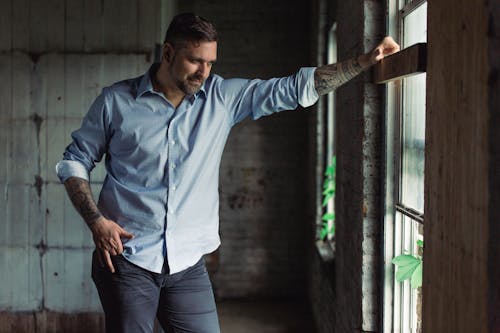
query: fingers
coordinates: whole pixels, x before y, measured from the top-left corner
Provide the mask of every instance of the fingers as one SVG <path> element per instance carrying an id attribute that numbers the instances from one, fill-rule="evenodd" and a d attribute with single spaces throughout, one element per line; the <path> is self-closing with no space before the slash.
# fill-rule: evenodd
<path id="1" fill-rule="evenodd" d="M 104 251 L 106 251 L 111 255 L 120 255 L 123 251 L 123 247 L 122 238 L 130 239 L 134 237 L 133 234 L 126 231 L 113 221 L 105 220 L 99 227 L 92 230 L 93 232 L 94 242 L 96 243 L 96 247 Z"/>
<path id="2" fill-rule="evenodd" d="M 392 54 L 399 51 L 400 50 L 400 46 L 394 41 L 392 37 L 388 36 L 384 38 L 382 44 L 384 52 L 385 53 L 388 55 Z"/>
<path id="3" fill-rule="evenodd" d="M 99 263 L 101 267 L 107 267 L 111 273 L 114 273 L 115 271 L 111 258 L 109 251 L 101 249 L 97 249 L 98 259 Z"/>
<path id="4" fill-rule="evenodd" d="M 112 273 L 116 272 L 115 271 L 114 267 L 112 263 L 110 253 L 108 251 L 104 250 L 105 251 L 102 251 L 105 261 L 107 267 L 110 271 Z"/>
<path id="5" fill-rule="evenodd" d="M 114 247 L 113 245 L 113 250 L 116 254 L 114 255 L 118 255 L 122 253 L 123 251 L 123 246 L 120 238 L 119 235 L 115 235 L 115 238 L 113 239 Z"/>
<path id="6" fill-rule="evenodd" d="M 380 46 L 376 48 L 373 53 L 375 57 L 375 61 L 379 61 L 380 60 L 384 57 L 383 52 L 381 47 Z"/>
<path id="7" fill-rule="evenodd" d="M 121 240 L 119 240 L 119 237 L 117 242 L 116 238 L 117 237 L 109 239 L 105 238 L 99 239 L 96 243 L 96 247 L 102 251 L 107 251 L 111 255 L 116 255 L 121 254 L 122 251 L 123 253 L 123 249 L 121 246 Z"/>
<path id="8" fill-rule="evenodd" d="M 121 240 L 121 236 L 122 237 L 130 239 L 134 237 L 133 234 L 130 233 L 121 228 L 120 228 L 111 241 L 112 245 L 112 247 L 110 251 L 112 254 L 115 253 L 114 255 L 118 255 L 122 253 L 123 251 L 123 245 Z"/>
<path id="9" fill-rule="evenodd" d="M 120 233 L 120 237 L 124 237 L 130 239 L 131 239 L 135 236 L 134 235 L 130 233 L 123 229 L 121 229 Z"/>
<path id="10" fill-rule="evenodd" d="M 375 61 L 379 61 L 385 57 L 386 56 L 391 55 L 399 51 L 400 49 L 399 45 L 389 36 L 386 36 L 382 41 L 373 51 L 372 55 L 373 54 Z"/>

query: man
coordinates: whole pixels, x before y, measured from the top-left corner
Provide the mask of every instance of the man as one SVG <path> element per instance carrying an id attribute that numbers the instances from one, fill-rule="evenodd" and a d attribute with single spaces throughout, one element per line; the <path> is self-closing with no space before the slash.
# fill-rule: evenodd
<path id="1" fill-rule="evenodd" d="M 315 103 L 319 95 L 326 94 L 368 68 L 380 59 L 399 50 L 399 46 L 388 37 L 370 53 L 341 63 L 314 68 L 302 68 L 292 76 L 267 80 L 225 79 L 209 74 L 217 56 L 217 33 L 211 22 L 192 14 L 180 14 L 174 18 L 166 34 L 161 63 L 153 65 L 143 76 L 119 82 L 103 90 L 91 107 L 80 128 L 72 134 L 73 141 L 67 148 L 56 169 L 73 203 L 91 230 L 96 247 L 93 257 L 92 274 L 105 314 L 107 332 L 152 332 L 155 316 L 167 332 L 220 332 L 212 288 L 202 256 L 215 250 L 220 244 L 218 232 L 218 183 L 219 165 L 226 140 L 233 125 L 251 115 L 255 119 L 278 111 L 295 109 L 299 103 L 304 108 Z M 89 187 L 89 173 L 104 155 L 107 174 L 96 206 Z"/>

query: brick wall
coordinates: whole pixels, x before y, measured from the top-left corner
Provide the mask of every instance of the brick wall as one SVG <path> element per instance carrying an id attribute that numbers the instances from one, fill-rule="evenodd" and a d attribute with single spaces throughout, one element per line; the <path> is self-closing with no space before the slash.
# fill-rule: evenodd
<path id="1" fill-rule="evenodd" d="M 305 294 L 305 236 L 310 228 L 306 220 L 306 208 L 305 195 L 307 188 L 306 169 L 308 165 L 306 150 L 308 140 L 306 123 L 307 111 L 286 112 L 255 121 L 247 120 L 235 127 L 230 136 L 222 161 L 220 178 L 220 228 L 222 244 L 218 252 L 209 257 L 215 293 L 218 298 L 295 297 Z M 218 56 L 218 61 L 213 71 L 225 77 L 267 78 L 291 74 L 301 66 L 308 65 L 309 47 L 308 3 L 300 0 L 282 0 L 262 3 L 260 7 L 253 1 L 209 1 L 183 0 L 178 3 L 178 12 L 191 11 L 203 16 L 215 23 L 220 34 Z"/>

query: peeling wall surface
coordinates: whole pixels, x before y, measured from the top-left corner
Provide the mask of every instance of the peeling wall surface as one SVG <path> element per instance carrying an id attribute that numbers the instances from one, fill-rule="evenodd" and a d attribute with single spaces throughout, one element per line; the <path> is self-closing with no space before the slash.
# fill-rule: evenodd
<path id="1" fill-rule="evenodd" d="M 103 87 L 117 81 L 143 74 L 152 62 L 155 43 L 160 43 L 171 16 L 172 0 L 54 0 L 50 1 L 20 0 L 0 0 L 0 79 L 0 153 L 3 157 L 0 166 L 0 316 L 0 331 L 32 331 L 33 327 L 41 331 L 53 324 L 63 331 L 72 331 L 71 322 L 83 320 L 99 328 L 102 324 L 101 309 L 96 291 L 90 276 L 90 258 L 94 245 L 89 231 L 72 206 L 56 176 L 54 167 L 70 140 L 70 133 L 79 127 L 83 116 Z M 221 164 L 221 227 L 222 245 L 219 252 L 208 259 L 217 298 L 297 298 L 305 295 L 305 236 L 311 229 L 306 220 L 305 196 L 307 191 L 307 141 L 306 112 L 297 111 L 274 115 L 258 121 L 244 121 L 233 130 Z M 276 1 L 259 10 L 252 1 L 179 1 L 178 11 L 194 11 L 215 22 L 220 34 L 218 63 L 213 71 L 226 77 L 267 78 L 292 74 L 301 66 L 308 66 L 308 3 L 300 0 Z M 91 175 L 92 189 L 96 198 L 105 175 L 104 166 L 100 163 Z M 76 316 L 57 317 L 62 313 L 72 313 Z"/>
<path id="2" fill-rule="evenodd" d="M 42 55 L 36 63 L 22 52 L 15 52 L 10 56 L 1 56 L 0 63 L 3 68 L 12 68 L 13 75 L 6 75 L 8 84 L 2 87 L 12 87 L 2 100 L 2 155 L 7 157 L 2 165 L 2 197 L 0 211 L 2 215 L 1 266 L 9 269 L 1 269 L 1 280 L 5 281 L 1 288 L 0 306 L 14 310 L 33 310 L 41 307 L 59 311 L 88 310 L 98 310 L 97 295 L 89 277 L 89 260 L 93 245 L 91 234 L 72 206 L 54 171 L 55 163 L 60 159 L 65 147 L 70 141 L 70 133 L 80 125 L 83 114 L 103 86 L 112 83 L 109 78 L 135 75 L 148 65 L 144 56 L 88 55 L 64 55 L 53 53 Z M 103 165 L 92 173 L 92 187 L 96 198 L 104 177 Z"/>
<path id="3" fill-rule="evenodd" d="M 51 318 L 50 312 L 86 312 L 101 311 L 97 293 L 90 277 L 90 255 L 94 245 L 89 231 L 73 208 L 56 176 L 54 167 L 70 140 L 70 133 L 79 127 L 83 116 L 103 87 L 118 80 L 142 74 L 151 64 L 154 46 L 161 34 L 159 13 L 162 5 L 161 1 L 27 1 L 1 0 L 0 5 L 0 76 L 2 83 L 0 90 L 0 235 L 0 308 L 4 330 L 9 317 L 8 312 L 27 311 L 45 311 L 32 319 L 40 325 L 44 318 Z M 93 173 L 91 184 L 96 197 L 104 177 L 104 169 L 101 164 Z M 32 331 L 29 322 L 23 326 L 9 328 L 13 331 Z"/>

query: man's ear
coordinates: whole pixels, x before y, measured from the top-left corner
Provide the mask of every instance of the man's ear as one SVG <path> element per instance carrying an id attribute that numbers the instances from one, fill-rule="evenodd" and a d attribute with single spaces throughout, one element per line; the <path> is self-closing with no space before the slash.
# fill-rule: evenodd
<path id="1" fill-rule="evenodd" d="M 173 46 L 169 43 L 168 42 L 164 44 L 163 49 L 163 58 L 166 62 L 170 64 L 173 60 L 174 54 L 174 50 Z"/>

